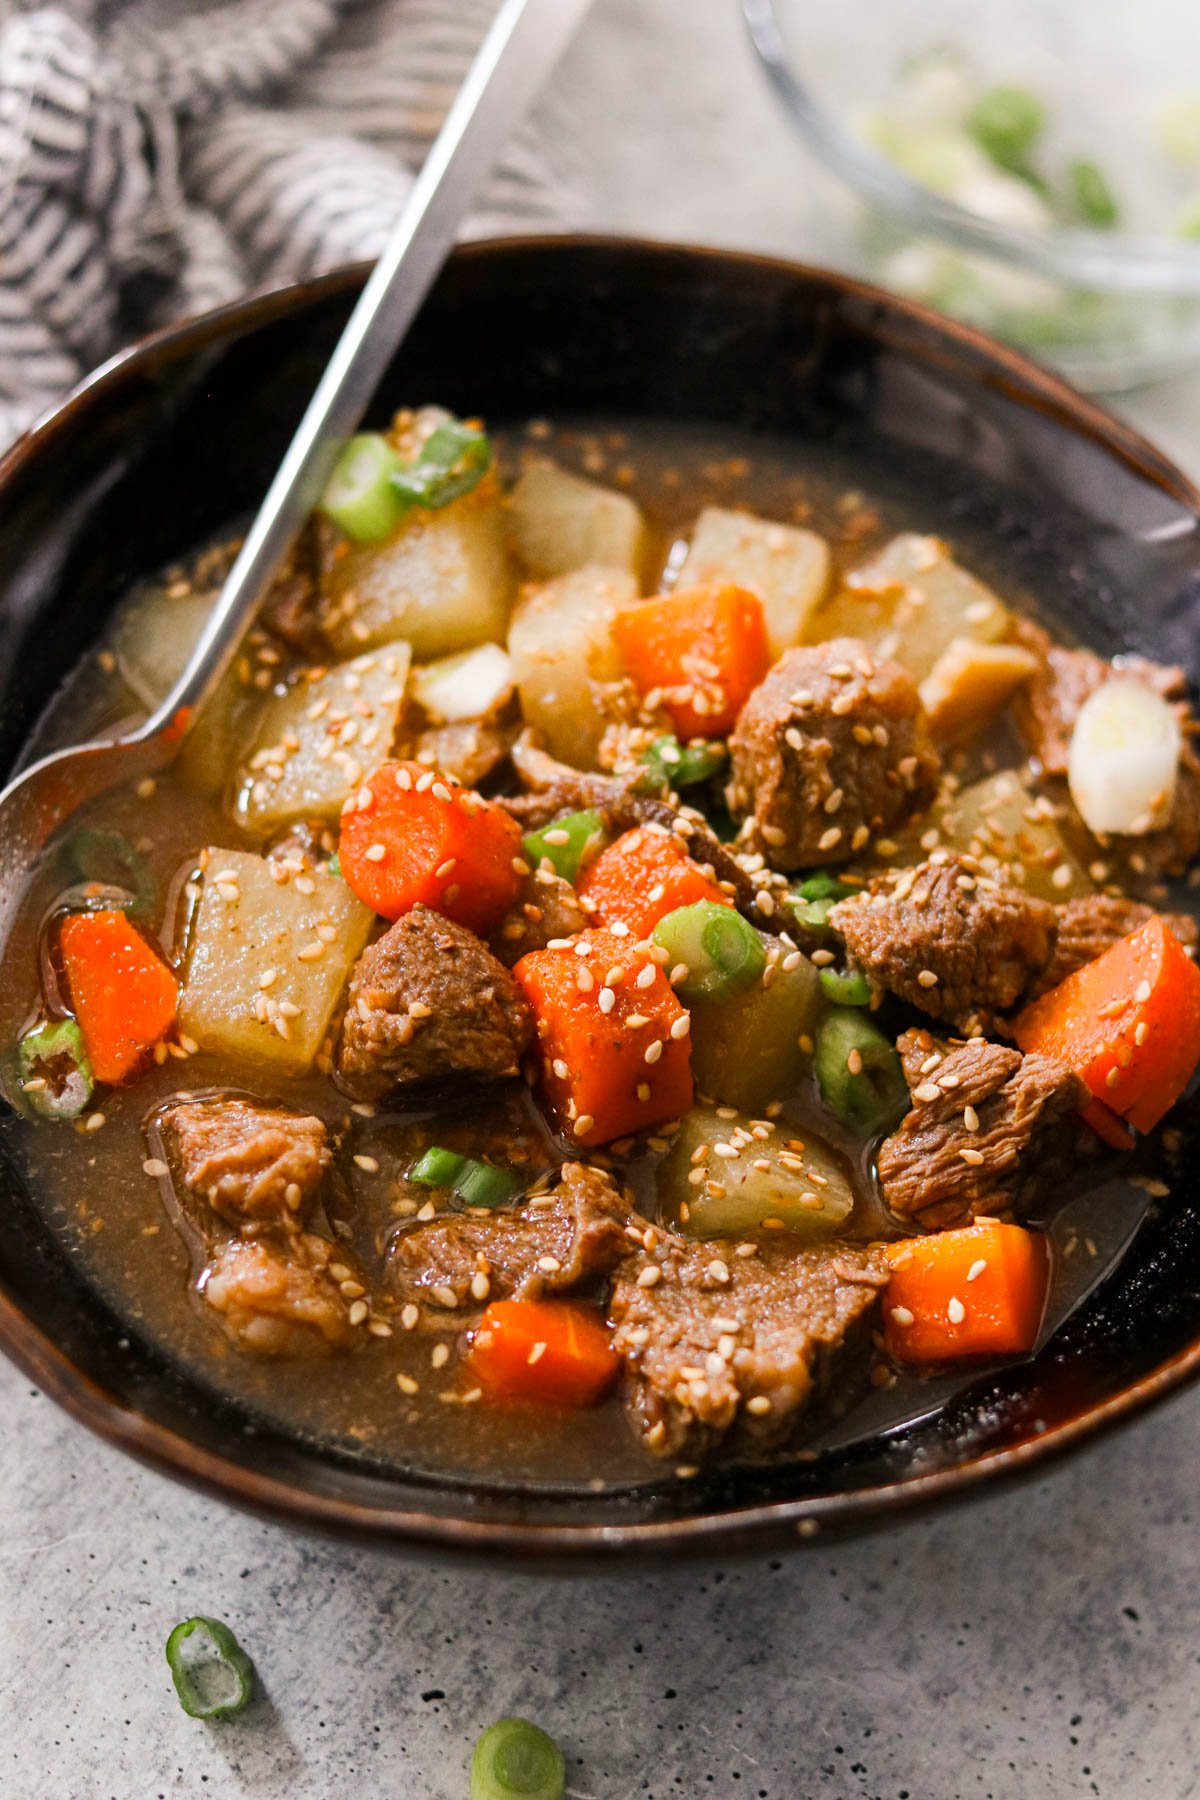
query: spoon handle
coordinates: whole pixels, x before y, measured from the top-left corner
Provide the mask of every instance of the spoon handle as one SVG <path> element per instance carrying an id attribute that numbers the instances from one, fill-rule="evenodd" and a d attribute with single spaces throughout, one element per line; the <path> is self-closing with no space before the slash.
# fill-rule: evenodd
<path id="1" fill-rule="evenodd" d="M 396 226 L 366 284 L 267 492 L 186 668 L 159 707 L 129 741 L 143 742 L 166 733 L 179 742 L 230 663 L 275 573 L 322 492 L 343 442 L 356 430 L 388 366 L 448 254 L 470 204 L 585 13 L 591 0 L 503 0 L 420 172 Z"/>

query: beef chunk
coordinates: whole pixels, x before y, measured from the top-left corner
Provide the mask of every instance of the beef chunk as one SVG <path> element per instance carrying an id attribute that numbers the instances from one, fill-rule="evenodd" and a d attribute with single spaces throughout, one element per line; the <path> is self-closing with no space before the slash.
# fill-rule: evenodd
<path id="1" fill-rule="evenodd" d="M 584 1164 L 566 1164 L 558 1187 L 510 1211 L 448 1213 L 430 1223 L 405 1229 L 396 1236 L 389 1257 L 389 1280 L 401 1302 L 437 1309 L 434 1317 L 424 1314 L 425 1324 L 444 1325 L 446 1312 L 511 1297 L 529 1299 L 572 1292 L 610 1273 L 631 1245 L 625 1231 L 634 1215 L 607 1174 Z"/>
<path id="2" fill-rule="evenodd" d="M 1155 910 L 1148 905 L 1129 898 L 1095 894 L 1073 899 L 1057 907 L 1058 931 L 1053 955 L 1027 996 L 1032 999 L 1052 988 L 1153 917 Z M 1165 914 L 1166 923 L 1185 947 L 1196 948 L 1198 937 L 1197 922 L 1189 915 Z"/>
<path id="3" fill-rule="evenodd" d="M 1089 1099 L 1085 1086 L 1065 1064 L 1051 1058 L 980 1040 L 950 1045 L 923 1030 L 909 1030 L 898 1043 L 913 1097 L 913 1109 L 880 1147 L 877 1164 L 882 1197 L 893 1212 L 930 1230 L 967 1224 L 976 1216 L 1030 1209 L 1043 1189 L 1064 1176 L 1076 1138 L 1075 1116 Z"/>
<path id="4" fill-rule="evenodd" d="M 396 753 L 405 759 L 414 759 L 453 777 L 466 787 L 476 787 L 494 773 L 507 759 L 517 727 L 486 720 L 469 720 L 442 724 L 429 724 L 408 732 Z"/>
<path id="5" fill-rule="evenodd" d="M 531 1012 L 506 969 L 473 933 L 418 904 L 363 953 L 351 978 L 348 1007 L 338 1048 L 338 1071 L 347 1089 L 370 1099 L 394 1087 L 462 1073 L 493 1079 L 518 1074 L 520 1058 L 532 1039 Z"/>
<path id="6" fill-rule="evenodd" d="M 1047 631 L 1027 620 L 1016 626 L 1016 636 L 1039 660 L 1039 669 L 1014 702 L 1014 717 L 1030 754 L 1036 757 L 1048 776 L 1066 776 L 1071 737 L 1080 708 L 1093 692 L 1114 676 L 1133 676 L 1176 705 L 1185 734 L 1172 817 L 1163 829 L 1138 836 L 1134 847 L 1151 867 L 1170 873 L 1183 873 L 1200 853 L 1200 762 L 1190 740 L 1196 729 L 1187 700 L 1187 678 L 1181 667 L 1161 665 L 1131 653 L 1109 662 L 1088 649 L 1071 649 L 1054 643 Z"/>
<path id="7" fill-rule="evenodd" d="M 613 1290 L 609 1311 L 616 1328 L 613 1342 L 625 1365 L 627 1406 L 646 1447 L 661 1455 L 699 1457 L 735 1427 L 750 1441 L 766 1447 L 788 1439 L 804 1409 L 837 1386 L 839 1401 L 851 1398 L 856 1373 L 865 1373 L 872 1325 L 889 1269 L 879 1250 L 848 1244 L 806 1249 L 777 1237 L 744 1257 L 725 1244 L 662 1240 L 652 1251 L 627 1259 Z"/>
<path id="8" fill-rule="evenodd" d="M 939 852 L 918 867 L 876 877 L 868 890 L 837 903 L 829 912 L 829 922 L 843 937 L 851 958 L 864 969 L 877 994 L 891 992 L 935 1018 L 949 1019 L 968 1031 L 979 1017 L 1012 1007 L 1052 955 L 1057 924 L 1055 908 L 1017 888 L 1003 885 L 979 872 L 979 865 L 969 858 Z"/>
<path id="9" fill-rule="evenodd" d="M 528 952 L 544 948 L 552 941 L 572 936 L 587 927 L 588 919 L 572 885 L 549 869 L 538 869 L 524 878 L 516 902 L 492 933 L 491 944 L 497 958 L 509 968 Z"/>
<path id="10" fill-rule="evenodd" d="M 203 1299 L 219 1316 L 226 1333 L 238 1348 L 270 1359 L 325 1355 L 351 1347 L 358 1335 L 350 1322 L 349 1305 L 330 1270 L 335 1246 L 318 1236 L 305 1232 L 283 1245 L 258 1239 L 229 1239 L 219 1246 L 198 1287 Z"/>
<path id="11" fill-rule="evenodd" d="M 908 672 L 854 639 L 843 638 L 789 650 L 748 698 L 730 740 L 733 773 L 728 796 L 736 818 L 750 818 L 746 835 L 775 868 L 789 872 L 800 867 L 847 862 L 877 832 L 891 832 L 934 797 L 938 765 L 917 688 Z"/>
<path id="12" fill-rule="evenodd" d="M 162 1118 L 161 1127 L 178 1160 L 180 1179 L 188 1193 L 206 1202 L 216 1214 L 248 1231 L 272 1223 L 297 1232 L 331 1162 L 324 1124 L 319 1118 L 229 1098 L 176 1103 Z"/>

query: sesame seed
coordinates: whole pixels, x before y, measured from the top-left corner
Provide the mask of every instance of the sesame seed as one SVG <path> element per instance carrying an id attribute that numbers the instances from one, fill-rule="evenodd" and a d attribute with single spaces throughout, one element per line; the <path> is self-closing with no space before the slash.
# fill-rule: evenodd
<path id="1" fill-rule="evenodd" d="M 537 1259 L 536 1267 L 544 1273 L 553 1274 L 561 1272 L 562 1265 L 560 1260 L 555 1256 L 547 1254 L 542 1256 Z"/>
<path id="2" fill-rule="evenodd" d="M 659 1061 L 663 1053 L 664 1046 L 662 1040 L 656 1040 L 647 1046 L 643 1059 L 645 1063 L 653 1065 Z"/>
<path id="3" fill-rule="evenodd" d="M 746 1402 L 746 1410 L 754 1416 L 763 1416 L 771 1412 L 771 1401 L 766 1395 L 756 1395 Z"/>
<path id="4" fill-rule="evenodd" d="M 1105 1079 L 1105 1084 L 1109 1089 L 1113 1089 L 1119 1084 L 1121 1077 L 1121 1069 L 1115 1066 L 1107 1072 Z"/>
<path id="5" fill-rule="evenodd" d="M 400 1321 L 404 1329 L 410 1331 L 416 1328 L 419 1322 L 419 1308 L 414 1304 L 410 1303 L 405 1305 L 400 1315 Z"/>
<path id="6" fill-rule="evenodd" d="M 564 1059 L 556 1058 L 552 1064 L 552 1070 L 555 1076 L 561 1080 L 566 1080 L 570 1073 L 568 1065 Z"/>
<path id="7" fill-rule="evenodd" d="M 972 1282 L 976 1280 L 983 1274 L 987 1267 L 987 1259 L 981 1258 L 975 1260 L 971 1265 L 968 1271 L 966 1278 L 968 1282 Z"/>
<path id="8" fill-rule="evenodd" d="M 649 962 L 639 972 L 635 979 L 635 986 L 642 991 L 654 984 L 657 972 L 656 966 Z"/>
<path id="9" fill-rule="evenodd" d="M 448 1284 L 440 1284 L 432 1287 L 430 1291 L 433 1298 L 442 1306 L 448 1309 L 456 1308 L 458 1304 L 458 1296 L 453 1287 Z"/>
<path id="10" fill-rule="evenodd" d="M 485 1301 L 488 1297 L 491 1285 L 489 1276 L 484 1271 L 479 1271 L 473 1276 L 470 1287 L 471 1296 L 478 1301 Z"/>
<path id="11" fill-rule="evenodd" d="M 932 988 L 938 984 L 938 976 L 934 971 L 927 969 L 922 969 L 917 976 L 917 981 L 919 985 L 925 988 Z"/>
<path id="12" fill-rule="evenodd" d="M 446 880 L 455 868 L 457 862 L 456 858 L 450 857 L 435 869 L 435 878 L 439 880 Z"/>
<path id="13" fill-rule="evenodd" d="M 1150 983 L 1144 979 L 1138 983 L 1134 996 L 1135 1000 L 1138 1004 L 1143 1004 L 1149 1000 L 1151 993 L 1151 988 Z"/>
<path id="14" fill-rule="evenodd" d="M 850 1074 L 856 1076 L 862 1073 L 863 1067 L 863 1061 L 861 1053 L 858 1048 L 854 1047 L 850 1051 L 847 1057 L 847 1069 Z"/>
<path id="15" fill-rule="evenodd" d="M 102 1112 L 98 1111 L 92 1113 L 87 1117 L 84 1129 L 89 1133 L 93 1133 L 103 1128 L 106 1123 L 106 1115 Z"/>
<path id="16" fill-rule="evenodd" d="M 970 1166 L 981 1166 L 984 1161 L 983 1153 L 973 1147 L 961 1149 L 958 1153 L 961 1159 Z"/>
<path id="17" fill-rule="evenodd" d="M 947 1317 L 952 1324 L 961 1324 L 965 1317 L 965 1308 L 961 1300 L 956 1296 L 952 1296 L 947 1305 Z"/>
<path id="18" fill-rule="evenodd" d="M 674 1041 L 679 1041 L 687 1037 L 690 1031 L 690 1015 L 685 1013 L 673 1022 L 669 1029 L 669 1035 Z"/>
<path id="19" fill-rule="evenodd" d="M 356 1326 L 364 1322 L 368 1318 L 369 1309 L 365 1300 L 356 1299 L 348 1310 L 348 1320 L 351 1326 Z"/>
<path id="20" fill-rule="evenodd" d="M 411 1396 L 416 1394 L 419 1390 L 419 1384 L 408 1374 L 398 1371 L 395 1376 L 396 1386 L 405 1394 Z"/>
<path id="21" fill-rule="evenodd" d="M 890 1316 L 897 1325 L 904 1327 L 911 1326 L 914 1322 L 914 1315 L 910 1309 L 901 1305 L 897 1305 L 891 1309 Z"/>
<path id="22" fill-rule="evenodd" d="M 433 1347 L 431 1354 L 431 1365 L 435 1370 L 443 1368 L 450 1359 L 450 1347 L 442 1342 Z"/>
<path id="23" fill-rule="evenodd" d="M 963 1123 L 966 1130 L 973 1133 L 979 1130 L 979 1118 L 974 1106 L 968 1105 L 964 1108 L 963 1117 Z"/>
<path id="24" fill-rule="evenodd" d="M 318 939 L 304 946 L 296 952 L 296 959 L 305 962 L 316 961 L 323 957 L 325 950 L 325 944 Z"/>
<path id="25" fill-rule="evenodd" d="M 432 792 L 435 798 L 439 799 L 445 803 L 449 803 L 452 799 L 452 795 L 451 791 L 443 782 L 435 781 L 432 785 Z"/>
<path id="26" fill-rule="evenodd" d="M 574 1123 L 574 1136 L 579 1137 L 586 1136 L 594 1127 L 595 1121 L 593 1116 L 587 1113 L 578 1115 Z"/>
<path id="27" fill-rule="evenodd" d="M 601 988 L 597 998 L 598 1005 L 602 1013 L 607 1014 L 611 1012 L 615 1004 L 616 996 L 611 986 L 606 985 Z"/>
<path id="28" fill-rule="evenodd" d="M 831 827 L 824 832 L 818 841 L 818 848 L 822 853 L 831 849 L 839 843 L 843 835 L 840 827 Z"/>
<path id="29" fill-rule="evenodd" d="M 168 1175 L 168 1165 L 162 1160 L 158 1158 L 147 1158 L 143 1163 L 143 1171 L 152 1178 L 160 1178 Z"/>
<path id="30" fill-rule="evenodd" d="M 567 846 L 570 842 L 570 834 L 565 829 L 555 828 L 543 832 L 543 841 L 547 844 L 554 846 Z"/>
<path id="31" fill-rule="evenodd" d="M 375 1157 L 365 1154 L 356 1154 L 353 1158 L 355 1165 L 366 1173 L 378 1173 L 380 1166 L 379 1162 Z"/>
<path id="32" fill-rule="evenodd" d="M 651 1097 L 651 1089 L 649 1084 L 645 1082 L 639 1082 L 636 1087 L 636 1096 L 639 1102 L 648 1102 Z"/>
<path id="33" fill-rule="evenodd" d="M 635 1282 L 639 1287 L 648 1289 L 660 1283 L 662 1271 L 657 1264 L 651 1264 L 641 1270 Z"/>
<path id="34" fill-rule="evenodd" d="M 547 1348 L 547 1343 L 543 1341 L 538 1341 L 532 1346 L 527 1359 L 528 1366 L 534 1366 L 545 1355 Z"/>
<path id="35" fill-rule="evenodd" d="M 383 843 L 375 842 L 369 846 L 365 852 L 365 859 L 374 863 L 380 863 L 386 857 L 386 847 Z"/>
<path id="36" fill-rule="evenodd" d="M 719 1284 L 723 1285 L 729 1283 L 730 1275 L 727 1264 L 719 1258 L 711 1261 L 707 1266 L 706 1272 L 710 1279 Z"/>

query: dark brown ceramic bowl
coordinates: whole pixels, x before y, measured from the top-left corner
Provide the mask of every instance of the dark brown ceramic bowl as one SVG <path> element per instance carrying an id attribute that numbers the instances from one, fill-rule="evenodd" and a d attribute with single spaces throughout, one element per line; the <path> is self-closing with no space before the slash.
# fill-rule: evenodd
<path id="1" fill-rule="evenodd" d="M 842 277 L 750 257 L 619 241 L 566 239 L 477 245 L 455 255 L 379 395 L 379 416 L 411 398 L 432 398 L 494 421 L 601 414 L 739 425 L 856 462 L 864 490 L 891 498 L 927 528 L 970 539 L 991 567 L 1105 651 L 1129 646 L 1198 669 L 1200 662 L 1200 493 L 1149 445 L 1030 362 L 912 305 Z M 1186 1382 L 1200 1363 L 1200 1210 L 1194 1193 L 1178 1195 L 1145 1225 L 1120 1267 L 1036 1360 L 983 1381 L 939 1417 L 853 1449 L 764 1473 L 728 1473 L 629 1497 L 510 1492 L 391 1476 L 280 1435 L 187 1380 L 87 1289 L 45 1228 L 0 1130 L 0 1344 L 26 1373 L 86 1424 L 155 1467 L 292 1524 L 351 1532 L 401 1545 L 609 1558 L 780 1542 L 881 1521 L 905 1507 L 966 1492 L 1079 1443 Z M 50 693 L 129 585 L 254 508 L 293 429 L 363 276 L 353 270 L 232 307 L 159 335 L 101 371 L 0 463 L 0 768 L 9 769 Z M 1184 1166 L 1198 1118 L 1183 1110 Z"/>

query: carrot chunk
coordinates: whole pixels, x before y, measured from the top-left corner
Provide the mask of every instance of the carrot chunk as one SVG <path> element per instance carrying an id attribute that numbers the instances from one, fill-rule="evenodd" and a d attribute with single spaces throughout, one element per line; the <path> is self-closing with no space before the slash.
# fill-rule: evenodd
<path id="1" fill-rule="evenodd" d="M 512 971 L 536 1014 L 541 1091 L 562 1132 L 579 1143 L 596 1146 L 680 1115 L 691 1105 L 693 1095 L 687 1015 L 658 965 L 629 938 L 608 932 L 587 932 L 573 946 L 529 952 Z"/>
<path id="2" fill-rule="evenodd" d="M 1012 1034 L 1021 1049 L 1055 1056 L 1076 1070 L 1096 1099 L 1140 1131 L 1149 1131 L 1179 1099 L 1200 1059 L 1200 972 L 1166 923 L 1157 915 L 1025 1008 L 1013 1022 Z"/>
<path id="3" fill-rule="evenodd" d="M 383 917 L 395 920 L 419 902 L 475 932 L 486 932 L 511 907 L 520 886 L 521 833 L 517 824 L 502 810 L 452 779 L 415 762 L 384 763 L 351 797 L 342 813 L 338 852 L 341 871 L 354 894 Z"/>
<path id="4" fill-rule="evenodd" d="M 175 1020 L 178 994 L 175 974 L 129 923 L 123 911 L 114 909 L 71 914 L 61 924 L 60 947 L 70 999 L 96 1080 L 116 1085 L 132 1075 Z"/>
<path id="5" fill-rule="evenodd" d="M 492 1302 L 484 1312 L 467 1357 L 468 1369 L 495 1399 L 585 1408 L 599 1403 L 615 1380 L 620 1364 L 604 1326 L 592 1309 L 562 1301 L 506 1301 Z"/>
<path id="6" fill-rule="evenodd" d="M 884 1246 L 892 1271 L 884 1299 L 886 1349 L 899 1362 L 921 1364 L 985 1355 L 1026 1355 L 1034 1346 L 1043 1316 L 1049 1280 L 1049 1261 L 1043 1237 L 1016 1225 L 983 1219 L 972 1226 L 899 1241 Z"/>
<path id="7" fill-rule="evenodd" d="M 771 662 L 764 612 L 757 595 L 733 585 L 696 586 L 624 608 L 614 617 L 614 636 L 628 673 L 643 695 L 657 690 L 680 738 L 724 736 L 731 730 L 745 700 L 766 674 Z"/>
<path id="8" fill-rule="evenodd" d="M 593 904 L 595 921 L 604 928 L 623 923 L 636 938 L 648 937 L 659 920 L 680 907 L 706 900 L 732 906 L 732 900 L 689 856 L 681 843 L 670 834 L 644 826 L 625 832 L 595 858 L 577 884 L 580 895 Z"/>

